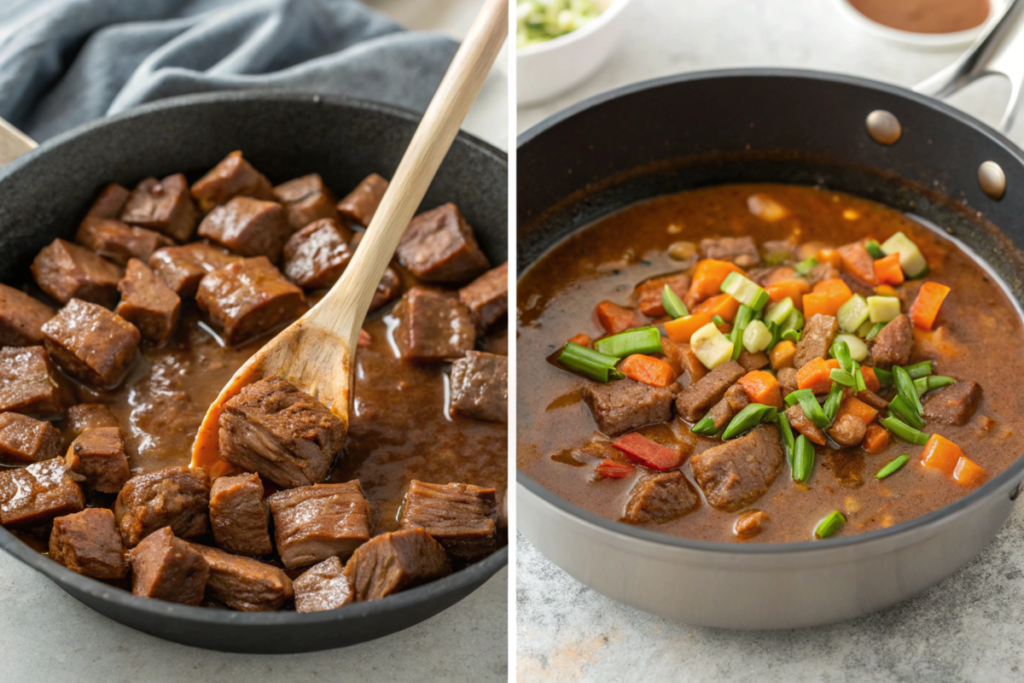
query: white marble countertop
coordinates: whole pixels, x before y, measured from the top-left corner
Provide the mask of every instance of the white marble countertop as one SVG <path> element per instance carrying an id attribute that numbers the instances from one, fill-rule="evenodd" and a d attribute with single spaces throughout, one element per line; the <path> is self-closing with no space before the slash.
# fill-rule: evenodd
<path id="1" fill-rule="evenodd" d="M 875 615 L 833 626 L 781 632 L 747 632 L 693 627 L 654 617 L 615 602 L 583 586 L 554 566 L 520 535 L 517 544 L 517 665 L 519 681 L 622 680 L 726 681 L 768 683 L 775 681 L 990 681 L 1019 679 L 1024 668 L 1024 510 L 1018 509 L 997 538 L 973 563 L 922 596 Z M 551 102 L 519 110 L 519 132 L 574 102 L 625 83 L 690 70 L 747 66 L 783 66 L 851 73 L 905 85 L 916 83 L 952 61 L 957 53 L 912 51 L 884 43 L 847 24 L 827 0 L 713 0 L 633 0 L 619 50 L 593 80 Z M 998 121 L 1010 89 L 998 78 L 989 83 L 979 83 L 955 97 L 951 102 L 990 123 Z M 1024 125 L 1018 125 L 1011 138 L 1024 143 Z"/>

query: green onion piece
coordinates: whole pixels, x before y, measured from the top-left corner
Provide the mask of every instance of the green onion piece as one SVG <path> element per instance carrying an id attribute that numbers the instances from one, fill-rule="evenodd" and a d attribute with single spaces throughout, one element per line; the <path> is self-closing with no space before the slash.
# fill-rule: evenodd
<path id="1" fill-rule="evenodd" d="M 787 319 L 795 309 L 794 303 L 792 297 L 786 297 L 780 301 L 769 306 L 765 310 L 763 320 L 768 323 L 774 322 L 779 325 L 783 325 Z"/>
<path id="2" fill-rule="evenodd" d="M 719 314 L 715 314 L 712 319 L 713 324 L 717 326 L 722 326 L 726 324 L 726 322 Z"/>
<path id="3" fill-rule="evenodd" d="M 877 472 L 875 476 L 878 479 L 882 479 L 892 474 L 901 468 L 909 459 L 908 455 L 904 454 L 899 456 L 890 462 Z"/>
<path id="4" fill-rule="evenodd" d="M 811 271 L 814 267 L 818 265 L 818 261 L 812 257 L 802 261 L 795 266 L 797 273 L 801 275 L 805 275 Z"/>
<path id="5" fill-rule="evenodd" d="M 688 309 L 678 295 L 666 284 L 663 289 L 661 296 L 662 304 L 666 312 L 674 319 L 685 317 L 689 315 Z"/>
<path id="6" fill-rule="evenodd" d="M 600 353 L 621 358 L 633 354 L 641 354 L 662 353 L 660 333 L 657 328 L 652 326 L 646 326 L 627 330 L 599 340 L 594 343 L 594 349 Z"/>
<path id="7" fill-rule="evenodd" d="M 897 436 L 905 441 L 919 445 L 925 445 L 928 441 L 930 435 L 917 430 L 898 419 L 897 417 L 891 415 L 879 421 L 882 425 L 891 431 Z"/>
<path id="8" fill-rule="evenodd" d="M 837 414 L 843 398 L 843 386 L 837 382 L 833 382 L 832 386 L 822 409 L 827 419 L 829 425 L 834 420 Z"/>
<path id="9" fill-rule="evenodd" d="M 924 361 L 908 366 L 904 368 L 909 376 L 914 379 L 917 379 L 932 374 L 933 371 L 932 366 L 932 361 Z"/>
<path id="10" fill-rule="evenodd" d="M 893 375 L 898 394 L 913 411 L 916 416 L 922 416 L 923 409 L 920 398 L 912 379 L 904 367 L 897 366 L 893 366 Z"/>
<path id="11" fill-rule="evenodd" d="M 846 342 L 842 340 L 838 340 L 833 343 L 830 350 L 830 355 L 838 360 L 842 369 L 849 373 L 853 371 L 853 359 L 850 353 L 849 347 Z"/>
<path id="12" fill-rule="evenodd" d="M 744 275 L 734 271 L 727 276 L 720 286 L 720 291 L 729 294 L 741 303 L 748 306 L 755 311 L 759 311 L 771 300 L 766 291 Z"/>
<path id="13" fill-rule="evenodd" d="M 881 386 L 890 386 L 893 384 L 893 380 L 892 373 L 888 371 L 878 368 L 873 368 L 875 374 Z"/>
<path id="14" fill-rule="evenodd" d="M 790 330 L 802 330 L 805 324 L 805 320 L 803 314 L 798 310 L 794 309 L 789 315 L 786 320 L 781 326 L 783 331 Z"/>
<path id="15" fill-rule="evenodd" d="M 781 333 L 781 339 L 791 341 L 795 343 L 799 342 L 801 337 L 801 333 L 796 330 L 790 329 Z"/>
<path id="16" fill-rule="evenodd" d="M 799 403 L 806 417 L 812 421 L 817 426 L 823 429 L 829 426 L 831 421 L 826 415 L 814 394 L 810 389 L 803 389 L 791 393 L 785 399 L 788 405 L 792 405 Z"/>
<path id="17" fill-rule="evenodd" d="M 755 403 L 751 403 L 734 416 L 722 434 L 722 440 L 728 440 L 744 433 L 763 422 L 774 422 L 777 418 L 777 409 L 772 406 Z"/>
<path id="18" fill-rule="evenodd" d="M 875 240 L 870 240 L 865 243 L 865 247 L 873 259 L 878 259 L 882 258 L 886 255 L 882 250 L 880 244 Z"/>
<path id="19" fill-rule="evenodd" d="M 769 332 L 772 334 L 772 339 L 769 345 L 767 350 L 769 350 L 775 346 L 781 339 L 781 330 L 778 325 L 774 322 L 769 322 L 768 325 Z"/>
<path id="20" fill-rule="evenodd" d="M 922 395 L 927 392 L 953 384 L 955 379 L 947 376 L 930 375 L 913 380 L 913 381 L 919 395 Z"/>
<path id="21" fill-rule="evenodd" d="M 806 482 L 809 478 L 814 465 L 815 455 L 815 450 L 813 444 L 802 434 L 796 438 L 794 449 L 792 475 L 793 481 Z"/>
<path id="22" fill-rule="evenodd" d="M 889 408 L 895 415 L 908 424 L 918 429 L 924 427 L 924 422 L 921 416 L 915 412 L 913 408 L 907 402 L 902 395 L 898 395 L 890 401 Z"/>
<path id="23" fill-rule="evenodd" d="M 713 436 L 717 431 L 715 428 L 713 418 L 709 415 L 705 415 L 701 420 L 694 424 L 690 431 L 694 433 L 703 436 Z"/>
<path id="24" fill-rule="evenodd" d="M 753 318 L 754 312 L 752 308 L 742 303 L 739 308 L 733 323 L 733 328 L 729 335 L 729 339 L 733 344 L 732 359 L 737 361 L 743 349 L 743 336 L 747 327 Z"/>
<path id="25" fill-rule="evenodd" d="M 820 539 L 824 539 L 829 537 L 836 533 L 846 522 L 845 516 L 839 510 L 835 510 L 820 521 L 815 530 L 815 536 Z"/>
<path id="26" fill-rule="evenodd" d="M 854 375 L 844 370 L 837 368 L 830 371 L 830 377 L 834 382 L 844 386 L 851 387 L 855 386 L 856 380 Z"/>
<path id="27" fill-rule="evenodd" d="M 619 359 L 568 341 L 557 360 L 563 366 L 581 373 L 597 381 L 608 383 L 610 377 L 615 378 L 621 378 L 621 374 L 614 370 L 615 366 Z"/>
<path id="28" fill-rule="evenodd" d="M 778 421 L 777 423 L 783 443 L 787 462 L 792 470 L 794 463 L 794 458 L 795 438 L 790 423 L 784 413 L 780 412 L 778 415 Z"/>
<path id="29" fill-rule="evenodd" d="M 875 324 L 868 332 L 864 338 L 868 341 L 874 340 L 880 332 L 885 326 L 886 323 L 880 323 Z"/>
<path id="30" fill-rule="evenodd" d="M 866 382 L 865 382 L 862 370 L 859 366 L 854 374 L 855 384 L 855 391 L 859 392 L 867 390 Z"/>

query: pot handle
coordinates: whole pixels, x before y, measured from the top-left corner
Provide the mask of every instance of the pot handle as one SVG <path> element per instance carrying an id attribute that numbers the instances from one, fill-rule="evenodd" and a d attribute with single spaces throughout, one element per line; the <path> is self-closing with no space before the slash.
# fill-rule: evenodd
<path id="1" fill-rule="evenodd" d="M 8 164 L 24 154 L 39 146 L 36 142 L 2 118 L 0 118 L 0 167 Z"/>
<path id="2" fill-rule="evenodd" d="M 965 53 L 951 65 L 913 87 L 914 91 L 942 99 L 952 94 L 983 76 L 998 74 L 1008 79 L 1011 87 L 1010 98 L 999 126 L 1005 133 L 1012 127 L 1024 85 L 1024 0 L 1012 0 L 997 21 L 993 22 Z"/>

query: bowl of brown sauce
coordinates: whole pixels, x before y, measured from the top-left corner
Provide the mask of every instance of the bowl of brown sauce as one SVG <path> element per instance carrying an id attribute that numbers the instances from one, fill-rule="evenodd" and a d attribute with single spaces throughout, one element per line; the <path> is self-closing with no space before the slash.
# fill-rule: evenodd
<path id="1" fill-rule="evenodd" d="M 834 0 L 834 4 L 847 20 L 874 36 L 909 47 L 927 49 L 941 49 L 962 47 L 974 41 L 982 32 L 991 20 L 1000 17 L 1007 4 L 1007 0 Z"/>

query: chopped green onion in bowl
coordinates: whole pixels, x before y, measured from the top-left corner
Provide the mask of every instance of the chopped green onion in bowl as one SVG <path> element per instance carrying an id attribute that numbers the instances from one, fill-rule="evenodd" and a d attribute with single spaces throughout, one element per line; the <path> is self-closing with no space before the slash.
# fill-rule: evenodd
<path id="1" fill-rule="evenodd" d="M 593 0 L 518 0 L 516 9 L 517 25 L 517 48 L 543 43 L 581 28 L 601 14 L 602 6 Z"/>

